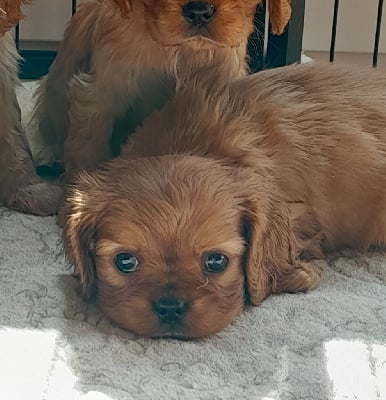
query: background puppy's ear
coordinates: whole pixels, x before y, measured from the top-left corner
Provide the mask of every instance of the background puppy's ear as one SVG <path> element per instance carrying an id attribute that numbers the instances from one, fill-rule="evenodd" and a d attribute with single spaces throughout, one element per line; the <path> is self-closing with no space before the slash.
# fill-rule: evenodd
<path id="1" fill-rule="evenodd" d="M 96 286 L 96 271 L 94 261 L 94 242 L 97 229 L 98 204 L 95 202 L 95 198 L 88 192 L 82 190 L 82 178 L 80 178 L 80 187 L 75 186 L 70 190 L 66 197 L 64 208 L 61 212 L 65 217 L 65 223 L 63 229 L 64 250 L 67 258 L 75 267 L 80 276 L 81 288 L 82 294 L 84 298 L 89 299 L 95 294 Z M 98 187 L 98 182 L 94 182 L 94 187 Z M 88 177 L 88 181 L 94 178 Z"/>
<path id="2" fill-rule="evenodd" d="M 131 0 L 112 0 L 119 6 L 122 16 L 128 16 L 130 11 L 131 11 Z"/>
<path id="3" fill-rule="evenodd" d="M 30 3 L 30 0 L 0 0 L 0 7 L 3 11 L 0 11 L 0 34 L 4 34 L 5 32 L 9 30 L 17 24 L 24 16 L 21 10 L 22 5 Z"/>
<path id="4" fill-rule="evenodd" d="M 292 11 L 291 6 L 291 0 L 269 0 L 269 12 L 271 28 L 271 32 L 276 35 L 281 35 L 284 31 L 290 19 Z"/>
<path id="5" fill-rule="evenodd" d="M 253 173 L 246 179 L 244 178 L 243 186 L 246 191 L 244 202 L 244 234 L 248 246 L 245 258 L 245 271 L 247 283 L 247 290 L 252 304 L 256 305 L 260 303 L 271 293 L 307 291 L 319 285 L 319 273 L 310 265 L 295 259 L 293 249 L 295 245 L 293 234 L 290 228 L 289 211 L 285 202 L 281 200 L 274 184 L 258 181 L 254 178 Z"/>

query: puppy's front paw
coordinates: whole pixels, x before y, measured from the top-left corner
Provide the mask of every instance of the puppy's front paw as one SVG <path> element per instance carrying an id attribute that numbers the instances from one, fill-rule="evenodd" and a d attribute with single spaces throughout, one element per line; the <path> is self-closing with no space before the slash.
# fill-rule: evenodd
<path id="1" fill-rule="evenodd" d="M 7 205 L 12 208 L 20 211 L 40 216 L 44 216 L 55 215 L 58 211 L 59 205 L 63 197 L 63 188 L 57 184 L 41 181 L 36 181 L 38 182 L 27 184 L 18 189 L 11 200 L 9 201 Z"/>
<path id="2" fill-rule="evenodd" d="M 320 282 L 322 270 L 319 268 L 310 264 L 304 262 L 296 261 L 295 267 L 290 270 L 289 273 L 283 275 L 279 277 L 275 283 L 275 287 L 273 292 L 277 293 L 284 292 L 294 293 L 299 292 L 306 292 L 310 290 L 314 289 L 318 287 Z"/>
<path id="3" fill-rule="evenodd" d="M 61 228 L 63 228 L 65 225 L 67 219 L 67 215 L 65 211 L 64 212 L 64 207 L 60 207 L 58 213 L 56 221 L 57 225 Z"/>
<path id="4" fill-rule="evenodd" d="M 302 286 L 302 291 L 306 291 L 314 289 L 318 287 L 320 283 L 322 272 L 321 268 L 304 262 L 300 262 L 300 267 L 297 271 L 297 276 L 299 284 Z"/>

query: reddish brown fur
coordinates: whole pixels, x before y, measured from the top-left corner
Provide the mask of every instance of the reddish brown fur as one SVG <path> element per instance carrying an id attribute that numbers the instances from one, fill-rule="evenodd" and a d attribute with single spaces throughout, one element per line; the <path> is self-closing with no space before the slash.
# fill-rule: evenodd
<path id="1" fill-rule="evenodd" d="M 240 266 L 244 245 L 239 231 L 241 203 L 228 193 L 228 187 L 233 181 L 231 177 L 223 173 L 223 179 L 206 171 L 215 165 L 209 160 L 201 160 L 202 164 L 197 168 L 198 159 L 181 158 L 176 162 L 176 158 L 135 162 L 128 177 L 125 162 L 124 169 L 120 171 L 118 181 L 102 183 L 99 177 L 85 177 L 88 193 L 74 191 L 73 198 L 77 203 L 71 210 L 73 217 L 66 227 L 68 249 L 72 249 L 73 262 L 84 267 L 79 269 L 85 295 L 90 296 L 97 284 L 98 297 L 103 309 L 118 323 L 124 327 L 135 327 L 136 332 L 144 336 L 181 335 L 196 337 L 213 333 L 221 329 L 243 309 L 244 278 Z M 189 320 L 177 330 L 171 330 L 159 324 L 151 308 L 155 299 L 170 294 L 187 297 L 191 305 Z M 202 272 L 200 258 L 204 252 L 212 249 L 225 250 L 232 261 L 225 275 L 209 277 L 210 283 L 206 284 L 206 276 Z M 142 264 L 141 273 L 127 277 L 117 273 L 112 263 L 115 253 L 123 250 L 135 252 L 140 255 Z M 175 169 L 179 178 L 175 180 L 164 175 L 161 169 L 168 165 Z M 103 219 L 99 218 L 99 211 L 106 210 L 106 202 L 113 204 Z M 147 171 L 151 172 L 155 185 L 148 185 Z M 203 205 L 200 210 L 187 206 L 191 202 Z M 101 185 L 106 188 L 107 196 L 101 196 Z M 218 208 L 211 207 L 212 201 L 218 202 Z M 94 257 L 90 253 L 91 245 L 95 248 Z M 138 210 L 138 201 L 144 206 Z M 181 190 L 181 184 L 185 185 L 186 191 Z M 155 166 L 158 172 L 152 171 Z"/>
<path id="2" fill-rule="evenodd" d="M 195 110 L 188 119 L 184 108 L 188 109 L 183 101 L 173 103 L 173 112 L 176 116 L 168 121 L 158 120 L 161 116 L 155 115 L 147 121 L 146 130 L 142 130 L 126 147 L 123 155 L 159 155 L 161 151 L 178 152 L 182 148 L 191 153 L 191 148 L 204 149 L 211 154 L 219 154 L 245 166 L 256 168 L 256 158 L 261 165 L 272 168 L 280 189 L 296 215 L 296 220 L 307 225 L 307 230 L 301 229 L 304 238 L 322 229 L 324 249 L 346 246 L 367 250 L 372 244 L 384 245 L 385 241 L 385 169 L 386 135 L 385 94 L 386 77 L 384 72 L 322 65 L 289 67 L 266 71 L 237 81 L 228 89 L 218 81 L 210 71 L 205 71 L 209 78 L 205 85 L 198 79 L 193 97 L 194 82 L 181 95 L 188 103 L 191 110 Z M 165 125 L 171 141 L 159 133 L 160 127 Z M 211 118 L 200 117 L 200 112 L 205 106 L 206 112 Z M 188 140 L 188 126 L 196 127 Z M 222 71 L 217 67 L 217 76 L 221 77 Z"/>
<path id="3" fill-rule="evenodd" d="M 24 4 L 30 3 L 30 0 L 0 0 L 0 9 L 3 11 L 0 11 L 0 36 L 4 35 L 7 32 L 15 26 L 24 16 L 21 9 Z"/>
<path id="4" fill-rule="evenodd" d="M 131 11 L 131 0 L 113 0 L 118 6 L 123 16 L 128 16 L 130 11 Z"/>
<path id="5" fill-rule="evenodd" d="M 282 34 L 290 19 L 292 11 L 291 6 L 291 0 L 281 0 L 279 1 L 269 1 L 269 8 L 270 24 L 272 33 L 278 35 Z"/>
<path id="6" fill-rule="evenodd" d="M 49 164 L 55 161 L 64 162 L 66 171 L 65 181 L 69 181 L 75 172 L 83 169 L 92 170 L 101 162 L 112 158 L 111 141 L 113 134 L 119 145 L 129 132 L 128 125 L 134 130 L 152 110 L 160 108 L 184 79 L 200 66 L 211 63 L 214 57 L 220 57 L 229 70 L 225 79 L 229 80 L 247 75 L 246 48 L 248 37 L 254 28 L 253 21 L 254 11 L 261 0 L 212 0 L 216 10 L 214 18 L 205 28 L 196 31 L 183 17 L 182 8 L 189 0 L 105 0 L 97 3 L 82 4 L 69 25 L 57 57 L 41 87 L 37 110 L 43 151 L 37 158 L 39 164 Z M 276 32 L 282 32 L 288 21 L 287 14 L 276 28 Z M 271 7 L 277 3 L 281 4 L 283 0 L 270 0 Z M 124 119 L 124 136 L 119 127 Z M 275 9 L 273 16 L 278 15 Z"/>
<path id="7" fill-rule="evenodd" d="M 0 15 L 0 149 L 0 203 L 17 210 L 40 215 L 52 214 L 56 213 L 61 192 L 60 188 L 44 182 L 36 175 L 35 170 L 21 124 L 21 118 L 20 111 L 16 96 L 15 88 L 19 84 L 17 63 L 18 57 L 13 38 L 9 31 L 22 17 L 21 6 L 27 1 L 8 0 L 0 0 L 0 8 L 7 14 Z"/>
<path id="8" fill-rule="evenodd" d="M 205 36 L 216 40 L 223 45 L 231 47 L 236 47 L 240 46 L 240 42 L 246 38 L 252 33 L 253 27 L 253 19 L 256 9 L 256 5 L 261 1 L 251 0 L 245 0 L 242 2 L 231 0 L 213 0 L 212 3 L 218 11 L 218 15 L 213 24 L 209 25 L 207 32 Z M 189 27 L 181 16 L 181 9 L 188 2 L 185 0 L 145 0 L 146 9 L 149 15 L 148 22 L 148 27 L 155 40 L 159 41 L 163 46 L 173 46 L 179 44 L 184 39 L 191 37 L 193 29 Z"/>
<path id="9" fill-rule="evenodd" d="M 291 9 L 291 0 L 271 0 L 269 3 L 269 14 L 271 30 L 274 35 L 281 35 L 284 31 L 290 19 L 292 10 Z M 176 2 L 172 0 L 160 0 L 156 1 L 150 0 L 144 0 L 144 2 L 149 8 L 150 14 L 156 16 L 161 15 L 172 14 L 172 15 L 176 13 Z M 127 16 L 131 9 L 131 0 L 113 0 L 119 7 L 123 16 Z M 165 17 L 165 27 L 170 33 L 180 24 L 178 22 L 174 28 L 168 26 L 169 24 Z M 230 2 L 230 9 L 237 13 L 237 9 L 241 5 L 236 3 L 232 4 Z M 165 14 L 159 12 L 160 8 L 167 10 Z M 251 2 L 252 6 L 254 12 L 256 6 L 255 2 Z M 212 1 L 215 6 L 221 1 L 217 0 Z M 162 19 L 156 22 L 161 25 L 163 24 Z M 165 40 L 169 41 L 171 38 L 165 35 Z M 219 27 L 220 29 L 228 25 L 226 23 Z M 187 2 L 180 0 L 181 5 Z M 236 26 L 237 29 L 240 29 L 240 26 Z"/>
<path id="10" fill-rule="evenodd" d="M 318 274 L 307 265 L 293 259 L 287 227 L 288 219 L 285 208 L 278 199 L 266 195 L 272 188 L 272 183 L 258 180 L 247 171 L 230 169 L 211 159 L 183 156 L 164 156 L 157 159 L 117 160 L 104 172 L 92 176 L 83 174 L 80 187 L 74 189 L 67 203 L 65 212 L 70 215 L 64 229 L 67 256 L 78 267 L 84 296 L 89 299 L 96 292 L 99 303 L 108 316 L 121 326 L 144 336 L 202 337 L 215 333 L 227 326 L 243 310 L 245 284 L 253 304 L 258 304 L 272 292 L 308 290 L 318 283 Z M 183 297 L 190 304 L 190 310 L 183 324 L 173 327 L 161 324 L 152 310 L 153 301 L 165 296 Z M 216 275 L 205 273 L 202 268 L 201 256 L 208 251 L 221 251 L 229 257 L 230 263 L 225 273 Z M 113 262 L 115 254 L 122 251 L 133 252 L 141 257 L 141 270 L 127 277 L 117 271 Z"/>
<path id="11" fill-rule="evenodd" d="M 124 148 L 121 157 L 92 174 L 83 174 L 69 196 L 63 214 L 67 219 L 64 231 L 66 253 L 79 270 L 83 292 L 87 298 L 95 294 L 105 312 L 121 326 L 146 336 L 195 337 L 209 335 L 224 328 L 242 311 L 245 285 L 251 304 L 257 305 L 272 293 L 305 291 L 316 287 L 319 282 L 319 271 L 301 259 L 319 257 L 329 251 L 347 247 L 365 251 L 372 246 L 386 246 L 386 74 L 369 70 L 364 71 L 327 65 L 295 66 L 262 72 L 229 84 L 222 78 L 227 69 L 220 65 L 199 72 L 162 111 L 152 114 Z M 152 304 L 160 295 L 184 297 L 191 307 L 182 323 L 171 327 L 160 324 L 153 311 Z M 201 255 L 207 251 L 219 251 L 229 255 L 231 263 L 222 274 L 207 274 L 200 265 Z M 113 261 L 114 254 L 124 250 L 138 254 L 141 261 L 139 270 L 125 276 L 116 271 Z"/>

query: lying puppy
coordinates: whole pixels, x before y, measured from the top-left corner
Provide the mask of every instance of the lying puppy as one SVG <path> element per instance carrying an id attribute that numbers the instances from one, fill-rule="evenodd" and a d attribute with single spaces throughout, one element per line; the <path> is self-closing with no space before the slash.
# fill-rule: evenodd
<path id="1" fill-rule="evenodd" d="M 56 213 L 61 192 L 60 188 L 44 182 L 36 175 L 33 163 L 21 124 L 21 115 L 16 96 L 15 87 L 19 84 L 18 75 L 18 56 L 12 35 L 9 31 L 20 19 L 22 15 L 20 7 L 26 1 L 8 0 L 0 0 L 0 135 L 0 203 L 16 210 L 39 215 L 47 215 Z"/>
<path id="2" fill-rule="evenodd" d="M 318 286 L 320 273 L 298 256 L 305 252 L 310 257 L 345 246 L 365 251 L 372 245 L 386 245 L 386 74 L 372 71 L 356 72 L 352 68 L 315 65 L 288 67 L 265 71 L 226 85 L 221 66 L 213 72 L 204 71 L 184 89 L 161 111 L 151 115 L 123 149 L 122 156 L 93 173 L 83 173 L 69 194 L 65 208 L 67 219 L 64 230 L 65 252 L 79 272 L 83 295 L 87 298 L 95 295 L 105 313 L 119 325 L 144 336 L 166 336 L 192 338 L 210 335 L 226 327 L 243 309 L 246 291 L 250 303 L 257 305 L 272 293 L 306 291 Z M 296 207 L 296 216 L 290 214 Z"/>
<path id="3" fill-rule="evenodd" d="M 221 56 L 223 61 L 230 66 L 230 75 L 223 78 L 227 80 L 246 75 L 246 46 L 248 38 L 254 27 L 253 20 L 256 7 L 262 0 L 224 0 L 202 1 L 174 0 L 103 0 L 97 3 L 86 3 L 81 5 L 66 31 L 58 56 L 41 86 L 36 113 L 43 142 L 46 146 L 37 157 L 38 164 L 64 163 L 66 171 L 65 181 L 69 181 L 75 172 L 82 169 L 91 170 L 100 162 L 110 159 L 112 155 L 118 152 L 129 131 L 133 131 L 151 111 L 162 106 L 178 86 L 180 77 L 188 75 L 201 65 L 210 64 L 214 54 Z M 290 17 L 290 0 L 270 0 L 272 30 L 277 34 L 282 33 Z M 115 140 L 111 146 L 113 130 Z M 123 124 L 125 133 L 120 129 Z"/>

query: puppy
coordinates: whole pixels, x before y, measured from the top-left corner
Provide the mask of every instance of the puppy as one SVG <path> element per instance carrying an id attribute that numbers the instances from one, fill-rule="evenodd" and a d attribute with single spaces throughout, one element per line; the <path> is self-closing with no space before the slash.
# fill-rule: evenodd
<path id="1" fill-rule="evenodd" d="M 22 16 L 20 8 L 25 1 L 9 0 L 0 0 L 0 126 L 0 203 L 16 210 L 39 215 L 47 215 L 56 213 L 61 192 L 60 188 L 44 182 L 36 175 L 33 163 L 21 124 L 21 117 L 15 91 L 15 87 L 19 85 L 17 64 L 19 60 L 12 35 L 9 31 L 19 20 Z"/>
<path id="2" fill-rule="evenodd" d="M 63 234 L 66 254 L 79 272 L 82 291 L 85 298 L 96 297 L 105 313 L 120 326 L 145 336 L 194 338 L 210 335 L 223 329 L 242 311 L 245 299 L 256 306 L 272 293 L 306 291 L 319 286 L 319 271 L 300 258 L 304 254 L 311 258 L 342 247 L 350 247 L 364 251 L 373 245 L 385 246 L 386 239 L 386 74 L 372 71 L 358 72 L 352 68 L 315 65 L 289 67 L 264 71 L 226 85 L 223 66 L 202 71 L 160 112 L 153 113 L 123 148 L 121 157 L 103 166 L 98 172 L 81 174 L 76 184 L 69 192 L 65 208 L 66 222 Z"/>
<path id="3" fill-rule="evenodd" d="M 74 173 L 82 169 L 91 170 L 102 161 L 108 160 L 118 152 L 128 133 L 132 132 L 152 110 L 160 108 L 178 87 L 183 76 L 188 76 L 201 65 L 210 64 L 214 55 L 219 56 L 229 68 L 229 75 L 223 78 L 228 80 L 246 75 L 246 47 L 248 38 L 254 28 L 253 20 L 256 7 L 262 0 L 219 0 L 203 1 L 173 0 L 103 0 L 96 3 L 82 3 L 67 29 L 57 57 L 41 86 L 36 113 L 43 142 L 47 145 L 37 157 L 38 164 L 64 163 L 66 172 L 65 181 L 70 181 Z M 290 0 L 270 0 L 272 30 L 278 34 L 282 33 L 290 17 Z M 124 135 L 121 129 L 124 125 Z"/>

